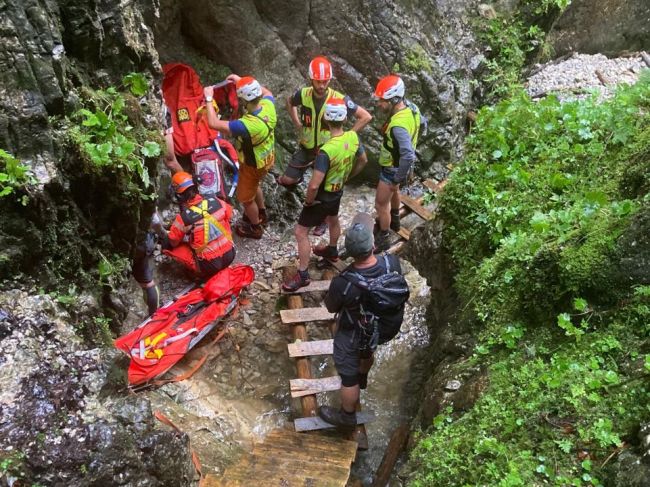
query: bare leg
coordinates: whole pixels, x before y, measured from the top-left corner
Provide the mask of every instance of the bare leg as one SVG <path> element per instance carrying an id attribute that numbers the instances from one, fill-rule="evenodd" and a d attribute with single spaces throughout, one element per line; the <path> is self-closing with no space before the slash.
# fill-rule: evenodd
<path id="1" fill-rule="evenodd" d="M 295 228 L 295 234 L 297 242 L 299 258 L 299 270 L 303 271 L 307 270 L 311 251 L 311 246 L 308 235 L 310 229 L 301 225 L 297 224 Z"/>
<path id="2" fill-rule="evenodd" d="M 255 199 L 248 202 L 243 203 L 244 209 L 245 214 L 253 225 L 259 225 L 259 211 L 257 203 L 256 203 Z"/>
<path id="3" fill-rule="evenodd" d="M 258 210 L 265 210 L 265 205 L 264 198 L 261 187 L 258 186 L 256 193 L 255 200 L 255 202 L 258 208 Z"/>
<path id="4" fill-rule="evenodd" d="M 399 210 L 400 204 L 400 196 L 399 185 L 395 185 L 394 187 L 393 185 L 393 193 L 391 197 L 391 209 L 394 210 Z"/>
<path id="5" fill-rule="evenodd" d="M 356 405 L 359 400 L 360 394 L 360 389 L 358 385 L 353 386 L 349 387 L 341 386 L 341 401 L 342 409 L 350 414 L 356 410 Z"/>
<path id="6" fill-rule="evenodd" d="M 383 181 L 379 181 L 377 188 L 375 202 L 375 207 L 377 214 L 381 231 L 386 231 L 389 229 L 390 221 L 390 212 L 391 202 L 393 195 L 393 187 Z"/>
<path id="7" fill-rule="evenodd" d="M 338 240 L 340 236 L 341 232 L 340 222 L 338 215 L 334 216 L 328 216 L 326 220 L 328 224 L 329 230 L 329 245 L 333 247 L 337 247 Z"/>

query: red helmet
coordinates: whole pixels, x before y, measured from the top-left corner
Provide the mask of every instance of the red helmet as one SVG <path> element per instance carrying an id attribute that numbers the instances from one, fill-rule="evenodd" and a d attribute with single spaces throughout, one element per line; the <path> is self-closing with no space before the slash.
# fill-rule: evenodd
<path id="1" fill-rule="evenodd" d="M 332 79 L 332 67 L 330 63 L 326 58 L 322 56 L 318 56 L 311 61 L 309 65 L 309 75 L 310 79 L 315 80 L 324 81 Z"/>
<path id="2" fill-rule="evenodd" d="M 192 176 L 188 173 L 183 171 L 179 171 L 173 175 L 172 180 L 172 188 L 176 194 L 181 194 L 185 191 L 190 187 L 194 186 L 194 182 Z"/>
<path id="3" fill-rule="evenodd" d="M 377 99 L 391 100 L 396 97 L 399 98 L 403 98 L 405 93 L 405 86 L 401 78 L 397 75 L 391 74 L 381 79 L 378 83 L 373 96 Z"/>
<path id="4" fill-rule="evenodd" d="M 254 78 L 250 76 L 246 76 L 240 78 L 236 83 L 236 88 L 237 96 L 247 101 L 250 101 L 262 96 L 262 90 L 261 86 L 258 81 Z"/>
<path id="5" fill-rule="evenodd" d="M 323 116 L 324 120 L 331 121 L 344 121 L 347 116 L 347 107 L 344 100 L 340 98 L 329 98 L 326 102 L 325 107 L 325 111 Z"/>

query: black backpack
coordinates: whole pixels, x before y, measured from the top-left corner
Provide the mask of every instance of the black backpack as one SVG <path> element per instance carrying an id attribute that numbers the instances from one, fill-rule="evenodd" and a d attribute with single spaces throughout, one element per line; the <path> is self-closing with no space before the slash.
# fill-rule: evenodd
<path id="1" fill-rule="evenodd" d="M 374 279 L 369 279 L 356 272 L 352 271 L 350 267 L 340 274 L 344 279 L 361 290 L 359 327 L 364 335 L 361 345 L 361 350 L 369 349 L 373 353 L 379 343 L 379 339 L 382 317 L 399 311 L 409 299 L 410 293 L 407 282 L 403 275 L 396 271 L 391 271 L 390 263 L 387 254 L 383 254 L 386 267 L 386 273 Z M 347 287 L 344 294 L 348 291 Z"/>

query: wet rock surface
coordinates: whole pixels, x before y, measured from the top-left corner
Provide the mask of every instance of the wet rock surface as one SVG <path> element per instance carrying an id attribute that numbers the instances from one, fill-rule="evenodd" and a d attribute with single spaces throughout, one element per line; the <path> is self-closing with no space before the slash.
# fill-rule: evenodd
<path id="1" fill-rule="evenodd" d="M 172 485 L 191 485 L 194 477 L 187 437 L 155 426 L 149 400 L 142 397 L 128 397 L 107 399 L 101 389 L 107 385 L 108 372 L 117 352 L 108 350 L 84 348 L 65 311 L 60 308 L 50 296 L 17 290 L 0 293 L 0 346 L 3 352 L 0 362 L 0 379 L 3 385 L 0 401 L 0 456 L 9 462 L 3 480 L 10 485 L 37 484 L 50 486 L 131 485 L 153 486 Z"/>
<path id="2" fill-rule="evenodd" d="M 275 94 L 279 111 L 284 112 L 285 98 L 306 83 L 308 64 L 312 57 L 322 54 L 330 57 L 334 67 L 335 79 L 332 86 L 343 91 L 363 106 L 372 109 L 371 94 L 378 79 L 395 69 L 405 78 L 407 96 L 417 103 L 430 121 L 428 134 L 420 137 L 418 149 L 420 159 L 417 170 L 423 174 L 441 177 L 447 173 L 445 164 L 460 158 L 467 114 L 472 103 L 473 89 L 471 82 L 484 66 L 484 59 L 477 48 L 470 27 L 470 17 L 477 15 L 475 0 L 450 2 L 434 0 L 419 3 L 379 1 L 359 5 L 341 1 L 277 2 L 272 6 L 250 0 L 235 3 L 223 1 L 184 1 L 175 9 L 169 0 L 161 2 L 161 23 L 172 26 L 155 39 L 162 57 L 183 42 L 198 49 L 208 58 L 241 74 L 253 74 Z M 280 117 L 277 133 L 279 145 L 291 153 L 297 146 L 288 117 Z M 376 120 L 360 134 L 371 154 L 376 154 L 380 140 L 379 129 L 384 121 Z M 365 176 L 375 178 L 375 174 L 368 169 Z M 233 42 L 233 33 L 237 33 L 238 42 Z"/>

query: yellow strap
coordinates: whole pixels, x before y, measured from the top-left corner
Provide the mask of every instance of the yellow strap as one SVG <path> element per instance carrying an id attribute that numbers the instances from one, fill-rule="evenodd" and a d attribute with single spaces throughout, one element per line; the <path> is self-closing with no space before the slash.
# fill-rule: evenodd
<path id="1" fill-rule="evenodd" d="M 214 224 L 217 228 L 226 238 L 229 242 L 233 241 L 231 233 L 227 231 L 225 227 L 208 212 L 208 200 L 202 200 L 200 208 L 196 206 L 191 206 L 190 209 L 203 217 L 206 222 L 204 222 L 204 243 L 199 247 L 198 252 L 202 252 L 206 248 L 209 243 L 209 227 L 208 223 Z"/>

